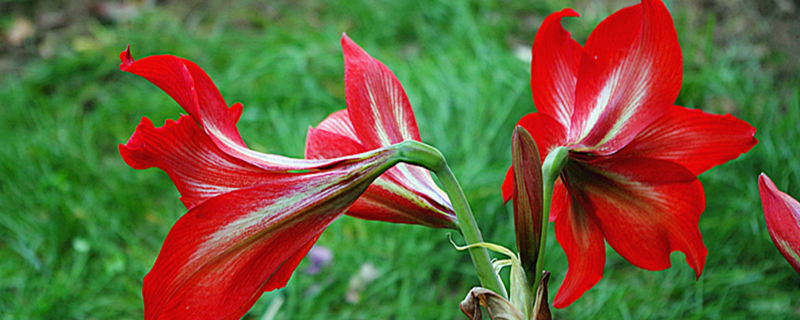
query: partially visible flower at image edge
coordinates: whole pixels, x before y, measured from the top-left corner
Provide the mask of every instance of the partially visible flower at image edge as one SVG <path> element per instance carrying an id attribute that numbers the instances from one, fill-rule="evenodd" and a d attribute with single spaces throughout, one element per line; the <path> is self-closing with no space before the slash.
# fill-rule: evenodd
<path id="1" fill-rule="evenodd" d="M 621 9 L 601 22 L 581 47 L 560 24 L 562 17 L 580 17 L 573 9 L 566 9 L 548 16 L 537 31 L 532 49 L 531 87 L 537 112 L 526 115 L 517 124 L 531 132 L 543 159 L 555 148 L 566 147 L 570 155 L 554 188 L 550 218 L 555 224 L 556 239 L 567 254 L 568 270 L 554 300 L 554 307 L 563 308 L 574 302 L 601 279 L 605 262 L 605 240 L 620 255 L 635 266 L 649 270 L 662 270 L 670 267 L 670 252 L 682 251 L 698 278 L 702 272 L 707 253 L 699 229 L 699 218 L 705 207 L 705 195 L 697 176 L 714 166 L 736 158 L 757 144 L 752 126 L 729 115 L 721 116 L 673 105 L 680 90 L 682 79 L 682 55 L 672 18 L 664 4 L 657 0 L 644 0 L 641 4 Z M 504 200 L 509 200 L 513 191 L 513 175 L 510 169 L 503 185 Z"/>
<path id="2" fill-rule="evenodd" d="M 338 111 L 330 115 L 315 128 L 309 127 L 306 145 L 306 159 L 325 159 L 360 153 L 407 140 L 421 141 L 414 114 L 403 87 L 393 73 L 382 63 L 368 54 L 347 36 L 343 35 L 341 41 L 345 63 L 345 94 L 347 109 Z M 418 224 L 440 228 L 455 228 L 455 215 L 446 194 L 436 186 L 429 171 L 423 168 L 401 163 L 381 175 L 348 211 L 348 215 L 366 219 L 400 223 Z"/>
<path id="3" fill-rule="evenodd" d="M 208 75 L 193 62 L 170 55 L 151 56 L 134 61 L 128 49 L 121 53 L 121 70 L 142 76 L 163 90 L 187 112 L 176 121 L 168 120 L 162 128 L 156 128 L 148 118 L 143 118 L 128 142 L 118 147 L 125 162 L 135 169 L 158 167 L 169 175 L 181 195 L 181 200 L 189 211 L 178 220 L 169 232 L 153 267 L 144 279 L 143 290 L 145 319 L 240 319 L 264 292 L 283 287 L 323 230 L 351 206 L 375 178 L 398 162 L 401 156 L 395 147 L 380 148 L 369 152 L 326 160 L 295 159 L 253 151 L 246 147 L 235 126 L 243 109 L 238 103 L 229 108 Z"/>
<path id="4" fill-rule="evenodd" d="M 773 182 L 766 174 L 762 173 L 759 177 L 758 183 L 761 200 L 768 232 L 776 247 L 796 272 L 800 273 L 800 203 L 789 195 L 779 190 Z"/>

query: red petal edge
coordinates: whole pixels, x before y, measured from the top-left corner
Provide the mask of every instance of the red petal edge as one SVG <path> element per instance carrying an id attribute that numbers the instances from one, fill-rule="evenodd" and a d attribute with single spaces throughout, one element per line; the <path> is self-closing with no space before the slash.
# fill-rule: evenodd
<path id="1" fill-rule="evenodd" d="M 232 191 L 207 200 L 196 206 L 178 220 L 169 233 L 154 266 L 145 278 L 143 290 L 146 319 L 238 319 L 247 311 L 263 292 L 283 286 L 294 269 L 320 233 L 346 210 L 378 175 L 396 162 L 393 149 L 385 149 L 362 155 L 360 160 L 343 162 L 332 168 L 306 173 L 286 174 L 287 178 L 270 180 L 256 186 Z"/>
<path id="2" fill-rule="evenodd" d="M 641 4 L 619 10 L 601 22 L 591 34 L 584 48 L 576 87 L 575 108 L 572 115 L 569 141 L 576 143 L 573 149 L 603 155 L 612 154 L 628 144 L 642 130 L 665 113 L 673 104 L 680 90 L 682 78 L 682 55 L 672 18 L 662 2 L 655 0 L 644 0 Z"/>
<path id="3" fill-rule="evenodd" d="M 690 109 L 678 106 L 673 106 L 661 117 L 645 129 L 629 144 L 615 155 L 620 157 L 631 156 L 640 156 L 671 161 L 679 164 L 690 170 L 693 174 L 698 175 L 717 165 L 722 164 L 733 159 L 750 150 L 758 142 L 754 137 L 756 129 L 746 122 L 738 119 L 729 114 L 721 116 L 706 113 L 700 110 Z"/>
<path id="4" fill-rule="evenodd" d="M 565 249 L 571 269 L 573 264 L 582 265 L 589 263 L 584 260 L 600 254 L 591 252 L 586 244 L 576 247 L 576 243 L 588 243 L 588 239 L 596 239 L 595 228 L 622 257 L 637 267 L 654 271 L 670 267 L 670 252 L 681 251 L 686 255 L 686 261 L 699 277 L 704 267 L 707 251 L 699 231 L 699 217 L 705 207 L 705 199 L 701 184 L 691 172 L 677 164 L 661 160 L 637 157 L 621 158 L 607 158 L 586 162 L 571 159 L 564 173 L 568 194 L 554 194 L 554 207 L 568 211 L 559 213 L 556 222 L 556 235 L 559 242 Z M 576 277 L 576 288 L 587 289 L 596 283 L 594 278 L 583 274 L 595 269 L 582 268 Z M 571 299 L 564 298 L 562 306 L 566 306 Z M 569 195 L 573 201 L 567 204 L 564 199 Z M 578 242 L 572 239 L 585 239 Z M 567 292 L 580 292 L 575 289 Z M 598 250 L 603 246 L 596 244 Z M 569 283 L 574 280 L 564 279 Z"/>
<path id="5" fill-rule="evenodd" d="M 187 115 L 182 115 L 178 121 L 167 120 L 162 128 L 155 128 L 149 118 L 143 118 L 136 130 L 127 143 L 119 145 L 119 150 L 125 162 L 133 168 L 140 170 L 157 166 L 168 174 L 180 193 L 182 201 L 188 210 L 208 199 L 232 190 L 253 186 L 282 176 L 280 174 L 267 171 L 233 157 L 221 151 L 198 125 Z"/>
<path id="6" fill-rule="evenodd" d="M 602 277 L 606 257 L 605 252 L 605 245 L 602 232 L 575 197 L 568 193 L 566 188 L 561 188 L 554 191 L 552 203 L 552 207 L 560 212 L 554 224 L 556 239 L 567 255 L 568 267 L 566 275 L 552 303 L 555 308 L 565 308 L 577 300 L 587 291 L 597 284 Z"/>
<path id="7" fill-rule="evenodd" d="M 430 174 L 424 169 L 402 164 L 398 164 L 377 179 L 348 211 L 347 215 L 363 219 L 395 223 L 418 224 L 436 228 L 455 228 L 455 215 L 447 199 L 430 178 Z M 363 152 L 367 149 L 358 141 L 346 110 L 342 110 L 333 113 L 316 128 L 310 128 L 306 142 L 306 159 L 326 159 Z M 428 176 L 422 176 L 423 181 L 414 180 L 414 173 Z"/>
<path id="8" fill-rule="evenodd" d="M 582 48 L 561 25 L 561 20 L 565 17 L 581 17 L 578 13 L 571 9 L 565 9 L 559 12 L 551 14 L 546 18 L 537 32 L 532 49 L 531 78 L 531 87 L 534 103 L 538 112 L 546 115 L 556 120 L 564 127 L 569 127 L 574 103 L 574 97 L 578 73 L 582 52 Z"/>
<path id="9" fill-rule="evenodd" d="M 345 96 L 349 114 L 360 142 L 368 149 L 373 149 L 408 140 L 420 141 L 419 133 L 413 111 L 402 86 L 393 73 L 382 63 L 378 60 L 373 58 L 348 37 L 344 33 L 341 40 L 345 63 Z"/>
<path id="10" fill-rule="evenodd" d="M 540 159 L 543 163 L 548 154 L 555 148 L 563 145 L 566 138 L 566 128 L 553 118 L 544 114 L 538 113 L 531 113 L 524 116 L 518 121 L 517 126 L 521 126 L 530 133 L 534 140 L 540 153 Z M 502 194 L 504 201 L 510 200 L 513 192 L 513 186 L 512 167 L 508 170 L 502 186 Z"/>
<path id="11" fill-rule="evenodd" d="M 705 199 L 702 186 L 693 174 L 681 166 L 667 161 L 638 157 L 624 158 L 607 158 L 584 163 L 573 161 L 566 167 L 567 186 L 571 193 L 584 195 L 579 201 L 598 226 L 611 247 L 632 264 L 647 270 L 663 270 L 670 266 L 670 252 L 681 251 L 686 255 L 687 261 L 699 277 L 702 272 L 707 252 L 699 230 L 699 218 L 705 207 Z"/>
<path id="12" fill-rule="evenodd" d="M 800 203 L 789 195 L 779 190 L 769 177 L 762 173 L 759 177 L 759 190 L 768 231 L 773 242 L 789 264 L 794 268 L 796 272 L 800 273 Z"/>
<path id="13" fill-rule="evenodd" d="M 146 319 L 238 319 L 249 310 L 262 293 L 283 286 L 291 273 L 325 227 L 341 214 L 344 208 L 329 212 L 306 213 L 306 218 L 292 222 L 286 218 L 298 216 L 275 211 L 275 216 L 254 219 L 255 210 L 253 199 L 272 199 L 273 195 L 286 187 L 281 184 L 271 184 L 229 193 L 209 200 L 192 209 L 174 225 L 166 239 L 154 266 L 144 279 L 143 293 Z"/>
<path id="14" fill-rule="evenodd" d="M 159 55 L 146 57 L 138 60 L 132 59 L 129 48 L 120 54 L 122 71 L 133 73 L 146 79 L 161 89 L 177 102 L 197 123 L 201 125 L 206 133 L 223 152 L 256 166 L 273 171 L 305 170 L 333 165 L 333 161 L 294 159 L 276 155 L 260 153 L 247 148 L 241 138 L 236 125 L 242 112 L 242 105 L 238 103 L 228 107 L 218 90 L 208 75 L 198 66 L 193 62 L 170 55 Z"/>

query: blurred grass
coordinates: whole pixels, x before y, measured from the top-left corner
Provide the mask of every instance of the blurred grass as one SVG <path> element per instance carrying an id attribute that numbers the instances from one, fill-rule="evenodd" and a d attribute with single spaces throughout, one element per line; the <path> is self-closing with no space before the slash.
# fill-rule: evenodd
<path id="1" fill-rule="evenodd" d="M 513 229 L 509 211 L 500 201 L 499 187 L 510 159 L 509 137 L 517 118 L 534 110 L 530 97 L 528 64 L 513 56 L 517 46 L 530 46 L 538 23 L 549 13 L 571 5 L 584 16 L 564 23 L 581 43 L 596 23 L 620 6 L 586 10 L 569 1 L 541 1 L 530 3 L 484 0 L 465 2 L 431 1 L 386 2 L 338 0 L 322 3 L 312 1 L 261 3 L 256 2 L 172 4 L 145 9 L 137 18 L 111 25 L 86 20 L 88 45 L 61 48 L 51 60 L 32 59 L 16 72 L 0 75 L 0 229 L 0 319 L 125 319 L 142 317 L 141 284 L 173 222 L 185 212 L 167 175 L 157 170 L 136 171 L 123 164 L 116 145 L 126 141 L 143 115 L 158 124 L 182 112 L 170 98 L 141 78 L 119 72 L 117 54 L 129 43 L 135 58 L 168 52 L 195 61 L 210 74 L 229 103 L 242 102 L 246 106 L 239 127 L 250 148 L 301 158 L 307 126 L 319 123 L 329 113 L 344 108 L 343 67 L 339 39 L 343 31 L 394 71 L 403 84 L 416 113 L 423 139 L 443 151 L 466 191 L 487 240 L 513 247 Z M 716 17 L 709 14 L 698 24 L 677 7 L 674 13 L 685 61 L 684 85 L 677 104 L 717 113 L 729 112 L 757 127 L 759 143 L 751 152 L 700 177 L 706 190 L 707 207 L 700 224 L 709 253 L 703 276 L 696 282 L 681 253 L 673 256 L 673 268 L 658 272 L 638 270 L 609 249 L 604 279 L 569 308 L 555 311 L 559 319 L 792 319 L 800 317 L 800 280 L 773 246 L 765 229 L 756 184 L 758 173 L 767 172 L 782 190 L 800 197 L 800 129 L 800 95 L 796 73 L 782 71 L 783 54 L 753 55 L 751 45 L 731 39 L 722 45 L 715 43 Z M 313 276 L 298 271 L 285 289 L 266 294 L 247 317 L 257 320 L 277 297 L 285 299 L 275 319 L 463 319 L 457 304 L 477 281 L 466 254 L 454 250 L 447 240 L 447 231 L 363 221 L 347 217 L 334 223 L 318 242 L 334 250 L 334 265 Z M 382 276 L 367 286 L 359 303 L 345 302 L 349 280 L 365 262 L 373 264 Z M 547 268 L 554 271 L 551 289 L 553 295 L 566 271 L 566 260 L 550 232 Z"/>

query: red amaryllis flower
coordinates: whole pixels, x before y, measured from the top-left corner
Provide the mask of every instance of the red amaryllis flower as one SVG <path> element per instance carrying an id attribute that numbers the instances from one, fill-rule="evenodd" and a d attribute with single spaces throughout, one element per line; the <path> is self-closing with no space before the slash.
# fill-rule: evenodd
<path id="1" fill-rule="evenodd" d="M 572 303 L 601 279 L 605 258 L 604 240 L 630 263 L 648 270 L 661 270 L 670 267 L 670 252 L 682 251 L 699 278 L 707 255 L 699 230 L 699 218 L 705 206 L 704 192 L 696 176 L 712 167 L 738 157 L 756 144 L 754 127 L 729 115 L 717 116 L 673 105 L 682 84 L 682 56 L 672 19 L 662 2 L 655 0 L 644 0 L 641 4 L 622 9 L 601 22 L 591 34 L 582 48 L 559 23 L 562 18 L 580 16 L 569 8 L 546 17 L 534 40 L 531 83 L 534 103 L 539 111 L 522 117 L 518 124 L 529 131 L 537 143 L 543 160 L 556 147 L 569 148 L 569 158 L 555 185 L 550 218 L 555 222 L 556 238 L 566 252 L 569 266 L 566 276 L 554 300 L 554 306 L 560 308 Z M 510 170 L 502 189 L 506 200 L 514 189 Z"/>
<path id="2" fill-rule="evenodd" d="M 775 245 L 788 262 L 800 274 L 800 203 L 789 195 L 779 190 L 768 176 L 762 173 L 759 178 L 759 189 L 768 231 Z"/>
<path id="3" fill-rule="evenodd" d="M 347 109 L 333 113 L 315 128 L 309 128 L 306 144 L 306 159 L 327 159 L 360 153 L 407 140 L 421 141 L 414 114 L 403 88 L 392 72 L 382 63 L 368 54 L 344 34 L 341 41 L 345 63 L 345 90 Z M 398 223 L 418 224 L 441 228 L 455 228 L 455 215 L 446 194 L 436 186 L 428 170 L 412 165 L 398 164 L 376 180 L 346 214 L 360 218 Z"/>
<path id="4" fill-rule="evenodd" d="M 144 278 L 143 293 L 146 319 L 239 319 L 264 292 L 285 286 L 291 274 L 325 228 L 349 208 L 374 179 L 402 158 L 395 145 L 355 155 L 328 160 L 299 160 L 255 152 L 245 146 L 235 126 L 243 107 L 239 104 L 228 107 L 210 78 L 195 63 L 172 56 L 153 56 L 134 61 L 126 49 L 121 55 L 121 70 L 142 76 L 166 92 L 189 113 L 176 121 L 168 120 L 162 128 L 155 128 L 149 119 L 143 118 L 130 140 L 119 148 L 124 160 L 135 169 L 157 167 L 167 172 L 182 195 L 181 199 L 189 210 L 171 229 L 152 269 Z"/>

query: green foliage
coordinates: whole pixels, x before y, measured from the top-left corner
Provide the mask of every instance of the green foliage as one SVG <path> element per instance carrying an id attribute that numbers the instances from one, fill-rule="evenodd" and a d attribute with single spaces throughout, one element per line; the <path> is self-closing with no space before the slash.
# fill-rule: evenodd
<path id="1" fill-rule="evenodd" d="M 499 187 L 510 161 L 510 136 L 517 118 L 534 110 L 529 89 L 529 65 L 513 56 L 516 45 L 530 46 L 538 22 L 548 13 L 565 7 L 553 0 L 524 4 L 508 1 L 355 1 L 204 4 L 187 11 L 176 5 L 146 9 L 132 21 L 107 25 L 87 22 L 95 46 L 87 50 L 63 48 L 50 60 L 32 59 L 19 73 L 0 75 L 0 281 L 0 319 L 142 319 L 141 285 L 171 225 L 185 212 L 167 175 L 157 170 L 135 171 L 122 162 L 116 144 L 126 142 L 142 115 L 159 124 L 178 117 L 181 109 L 165 94 L 141 78 L 119 72 L 117 55 L 130 42 L 134 58 L 166 52 L 194 60 L 210 74 L 229 103 L 242 102 L 246 106 L 239 127 L 250 148 L 301 158 L 307 126 L 318 124 L 327 114 L 345 107 L 340 36 L 343 31 L 396 73 L 414 106 L 423 139 L 443 152 L 464 187 L 487 241 L 514 247 L 510 209 L 502 206 Z M 714 45 L 714 16 L 698 28 L 676 11 L 676 20 L 685 59 L 684 85 L 678 104 L 718 113 L 730 112 L 756 126 L 759 143 L 751 152 L 702 176 L 708 204 L 700 224 L 709 253 L 703 276 L 696 282 L 681 253 L 673 255 L 673 268 L 656 273 L 637 269 L 609 249 L 604 279 L 572 306 L 554 313 L 560 319 L 785 319 L 800 317 L 800 279 L 773 246 L 766 231 L 756 185 L 758 173 L 767 172 L 781 189 L 800 197 L 800 129 L 800 101 L 797 76 L 778 76 L 779 54 L 761 59 L 749 57 L 746 44 Z M 466 253 L 455 251 L 447 240 L 447 231 L 364 221 L 346 217 L 331 225 L 318 242 L 334 250 L 334 263 L 317 275 L 303 274 L 304 262 L 285 289 L 265 294 L 247 318 L 257 319 L 276 301 L 283 299 L 275 319 L 463 319 L 457 304 L 477 281 Z M 366 262 L 375 266 L 381 276 L 365 287 L 357 304 L 345 301 L 350 280 Z M 553 272 L 550 293 L 555 293 L 568 265 L 550 230 L 546 268 Z M 611 11 L 599 11 L 565 23 L 578 39 L 584 39 L 596 23 Z"/>

